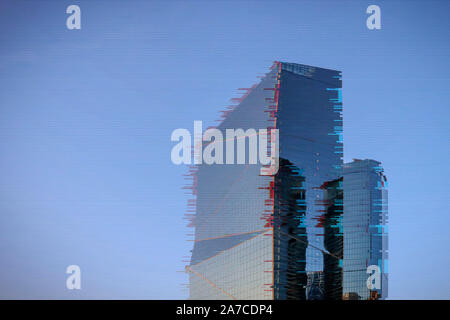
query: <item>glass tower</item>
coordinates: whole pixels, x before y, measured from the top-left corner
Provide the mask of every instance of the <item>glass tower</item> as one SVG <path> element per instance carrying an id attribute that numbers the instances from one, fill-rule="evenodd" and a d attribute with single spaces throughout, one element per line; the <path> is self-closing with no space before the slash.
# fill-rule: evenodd
<path id="1" fill-rule="evenodd" d="M 344 204 L 344 213 L 342 223 L 344 238 L 343 273 L 343 289 L 344 299 L 385 299 L 388 293 L 387 248 L 388 243 L 387 234 L 387 180 L 380 162 L 372 160 L 355 160 L 344 165 L 343 174 Z M 378 283 L 374 281 L 370 290 L 368 284 L 368 278 L 376 271 L 380 275 Z"/>
<path id="2" fill-rule="evenodd" d="M 222 122 L 216 127 L 226 137 L 226 129 L 242 129 L 249 133 L 254 129 L 279 130 L 279 170 L 272 175 L 261 175 L 262 164 L 251 163 L 249 155 L 252 133 L 244 137 L 246 156 L 245 164 L 201 164 L 194 167 L 192 189 L 196 198 L 192 204 L 195 214 L 190 218 L 195 229 L 191 262 L 185 269 L 189 274 L 190 299 L 316 299 L 339 296 L 340 288 L 330 284 L 340 279 L 342 262 L 342 237 L 336 222 L 342 211 L 342 198 L 339 181 L 343 164 L 341 78 L 341 72 L 293 63 L 275 62 L 270 71 L 240 98 L 235 100 L 236 104 L 224 112 Z M 226 149 L 222 155 L 236 160 L 237 143 L 233 143 L 233 153 Z"/>

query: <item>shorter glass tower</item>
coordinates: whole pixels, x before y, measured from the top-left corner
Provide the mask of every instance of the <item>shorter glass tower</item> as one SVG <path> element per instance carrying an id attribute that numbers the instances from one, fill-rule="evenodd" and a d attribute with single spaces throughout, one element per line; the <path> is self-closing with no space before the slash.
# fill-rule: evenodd
<path id="1" fill-rule="evenodd" d="M 387 233 L 387 180 L 380 162 L 368 159 L 364 160 L 355 159 L 351 163 L 344 164 L 343 173 L 344 207 L 344 211 L 342 223 L 344 238 L 343 267 L 343 299 L 385 299 L 387 295 L 388 284 L 387 255 L 388 244 Z M 379 281 L 374 278 L 378 277 Z"/>

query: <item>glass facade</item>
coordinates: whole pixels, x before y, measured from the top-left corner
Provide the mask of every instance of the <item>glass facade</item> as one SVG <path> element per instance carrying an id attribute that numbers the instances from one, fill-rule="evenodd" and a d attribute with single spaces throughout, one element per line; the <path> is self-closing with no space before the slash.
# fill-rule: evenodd
<path id="1" fill-rule="evenodd" d="M 270 129 L 275 128 L 279 130 L 279 170 L 274 176 L 261 176 L 262 164 L 248 164 L 249 143 L 246 143 L 247 164 L 203 164 L 196 167 L 194 182 L 195 204 L 195 214 L 192 218 L 192 224 L 195 228 L 194 243 L 190 264 L 186 268 L 190 278 L 190 299 L 308 299 L 341 298 L 342 287 L 331 285 L 342 277 L 342 234 L 339 225 L 342 214 L 342 188 L 339 180 L 343 164 L 341 78 L 341 72 L 297 64 L 276 62 L 260 82 L 248 91 L 231 110 L 226 111 L 224 119 L 217 127 L 225 135 L 226 129 Z"/>
<path id="2" fill-rule="evenodd" d="M 325 250 L 330 254 L 324 254 L 324 292 L 323 299 L 340 300 L 342 297 L 342 277 L 343 241 L 344 233 L 343 235 L 342 220 L 344 211 L 343 200 L 343 193 L 342 176 L 341 178 L 327 182 L 322 187 L 325 191 L 324 203 L 325 209 L 323 222 L 324 234 L 324 244 Z"/>
<path id="3" fill-rule="evenodd" d="M 344 237 L 343 282 L 344 299 L 368 299 L 373 298 L 386 299 L 388 291 L 387 251 L 388 247 L 387 230 L 387 182 L 380 162 L 372 160 L 355 160 L 353 162 L 345 164 L 343 172 L 344 204 L 345 211 L 342 222 Z M 381 274 L 379 288 L 369 289 L 367 283 L 370 274 L 368 270 L 368 266 L 377 266 Z"/>
<path id="4" fill-rule="evenodd" d="M 261 164 L 248 164 L 249 138 L 246 138 L 246 164 L 198 164 L 195 178 L 196 207 L 193 222 L 195 233 L 191 262 L 187 268 L 190 278 L 189 286 L 191 299 L 273 299 L 273 232 L 268 223 L 272 210 L 269 187 L 273 176 L 260 176 Z M 244 95 L 229 112 L 217 128 L 226 136 L 226 129 L 266 129 L 274 124 L 274 120 L 269 110 L 274 103 L 275 87 L 277 83 L 278 68 L 274 67 L 261 81 Z M 237 143 L 234 143 L 234 157 L 237 163 Z M 228 155 L 225 149 L 224 158 Z"/>
<path id="5" fill-rule="evenodd" d="M 319 299 L 318 292 L 322 292 L 324 298 L 324 275 L 325 270 L 324 257 L 330 255 L 325 247 L 323 222 L 326 207 L 324 202 L 327 196 L 327 190 L 320 187 L 327 182 L 339 178 L 341 173 L 343 152 L 342 135 L 342 109 L 340 72 L 331 70 L 296 64 L 285 63 L 281 65 L 280 80 L 279 106 L 277 114 L 277 127 L 280 131 L 280 146 L 279 153 L 281 159 L 286 159 L 296 167 L 303 180 L 301 189 L 302 197 L 296 199 L 301 206 L 296 217 L 298 225 L 297 230 L 292 230 L 289 236 L 283 233 L 279 239 L 305 245 L 301 266 L 296 269 L 298 293 L 294 296 L 283 294 L 276 295 L 274 299 Z M 292 291 L 292 285 L 285 286 L 282 282 L 277 282 L 274 287 L 281 293 Z M 274 257 L 282 261 L 287 260 L 283 254 Z M 291 273 L 286 268 L 282 268 L 282 273 Z M 278 228 L 275 224 L 275 235 Z"/>

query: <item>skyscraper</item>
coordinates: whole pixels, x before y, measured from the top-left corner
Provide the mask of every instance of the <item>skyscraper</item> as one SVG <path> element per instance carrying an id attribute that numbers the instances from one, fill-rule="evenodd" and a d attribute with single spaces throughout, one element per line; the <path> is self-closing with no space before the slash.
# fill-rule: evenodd
<path id="1" fill-rule="evenodd" d="M 342 184 L 343 177 L 327 182 L 321 187 L 325 190 L 324 203 L 325 211 L 322 225 L 324 230 L 324 244 L 325 250 L 329 253 L 323 255 L 324 263 L 324 292 L 323 299 L 332 300 L 338 300 L 342 299 L 342 273 L 343 245 L 344 233 L 343 235 L 342 221 L 344 210 L 343 196 L 344 192 Z"/>
<path id="2" fill-rule="evenodd" d="M 194 244 L 190 263 L 186 268 L 190 278 L 190 299 L 314 299 L 320 296 L 322 288 L 326 288 L 327 264 L 336 269 L 336 263 L 324 263 L 324 255 L 340 260 L 338 256 L 328 251 L 324 242 L 324 227 L 331 189 L 322 185 L 340 178 L 343 165 L 341 75 L 338 71 L 291 63 L 275 62 L 271 69 L 258 84 L 249 89 L 233 108 L 224 112 L 224 120 L 216 127 L 225 134 L 226 129 L 279 129 L 279 170 L 271 176 L 261 175 L 262 164 L 204 164 L 196 166 L 194 174 L 195 213 L 192 217 L 192 224 L 195 228 Z M 246 159 L 249 158 L 251 134 L 245 138 Z M 328 222 L 332 221 L 334 217 L 328 216 Z"/>
<path id="3" fill-rule="evenodd" d="M 344 211 L 342 223 L 344 238 L 343 273 L 343 291 L 345 299 L 353 299 L 386 298 L 388 293 L 387 247 L 388 243 L 387 234 L 387 180 L 380 162 L 372 160 L 356 160 L 345 164 L 343 169 Z M 368 285 L 368 279 L 373 272 L 380 273 L 379 283 L 374 279 L 371 290 Z"/>

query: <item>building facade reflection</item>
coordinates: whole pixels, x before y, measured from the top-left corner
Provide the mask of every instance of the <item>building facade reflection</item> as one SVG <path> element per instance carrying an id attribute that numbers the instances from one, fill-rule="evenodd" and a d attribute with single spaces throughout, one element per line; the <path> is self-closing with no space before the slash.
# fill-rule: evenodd
<path id="1" fill-rule="evenodd" d="M 189 274 L 190 299 L 311 299 L 326 298 L 327 279 L 339 279 L 334 272 L 341 262 L 334 263 L 327 260 L 328 250 L 339 252 L 335 247 L 338 245 L 324 235 L 324 224 L 334 237 L 333 216 L 324 211 L 324 201 L 329 201 L 331 189 L 320 188 L 326 183 L 340 178 L 343 164 L 341 74 L 337 71 L 297 64 L 276 62 L 259 83 L 248 90 L 232 109 L 224 111 L 224 120 L 216 127 L 224 133 L 228 129 L 279 129 L 279 170 L 274 176 L 261 176 L 261 164 L 229 165 L 198 165 L 194 171 L 195 214 L 192 218 L 192 226 L 196 227 L 191 262 L 185 269 Z M 246 154 L 250 151 L 247 143 Z"/>

